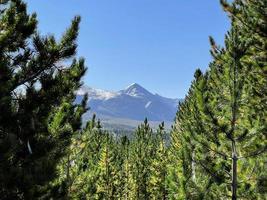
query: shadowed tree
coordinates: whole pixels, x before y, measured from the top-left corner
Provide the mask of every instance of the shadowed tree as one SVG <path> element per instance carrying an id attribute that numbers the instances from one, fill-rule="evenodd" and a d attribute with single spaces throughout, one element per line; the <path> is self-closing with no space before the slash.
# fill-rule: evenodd
<path id="1" fill-rule="evenodd" d="M 80 17 L 75 17 L 70 26 L 58 42 L 53 36 L 40 36 L 37 31 L 37 25 L 36 14 L 28 15 L 26 4 L 19 0 L 8 0 L 4 1 L 0 1 L 0 194 L 2 199 L 35 199 L 40 197 L 44 194 L 48 195 L 48 183 L 57 177 L 56 168 L 57 163 L 64 154 L 70 143 L 70 138 L 80 129 L 81 123 L 81 116 L 86 110 L 85 104 L 77 105 L 73 103 L 75 98 L 74 91 L 78 89 L 81 85 L 80 79 L 84 74 L 86 70 L 83 59 L 77 60 L 72 58 L 75 55 L 77 46 L 76 41 L 79 27 Z M 73 59 L 68 67 L 67 64 L 70 59 Z"/>

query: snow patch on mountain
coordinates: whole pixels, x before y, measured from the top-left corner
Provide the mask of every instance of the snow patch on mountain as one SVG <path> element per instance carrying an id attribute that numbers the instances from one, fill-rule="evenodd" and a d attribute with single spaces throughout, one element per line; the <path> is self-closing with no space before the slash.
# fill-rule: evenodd
<path id="1" fill-rule="evenodd" d="M 153 102 L 150 101 L 146 103 L 148 104 L 145 105 L 145 108 L 148 108 L 151 104 Z"/>
<path id="2" fill-rule="evenodd" d="M 153 94 L 135 82 L 123 90 L 116 92 L 107 91 L 84 86 L 76 92 L 77 94 L 77 99 L 81 100 L 83 95 L 87 93 L 88 95 L 88 103 L 90 108 L 89 112 L 84 116 L 89 118 L 93 112 L 100 116 L 107 116 L 111 118 L 120 118 L 143 121 L 146 118 L 153 121 L 167 121 L 172 122 L 174 118 L 177 111 L 179 99 L 175 99 L 163 97 L 157 94 Z"/>
<path id="3" fill-rule="evenodd" d="M 130 85 L 125 89 L 120 91 L 121 94 L 125 94 L 133 97 L 141 97 L 154 95 L 148 91 L 144 88 L 138 84 L 136 83 L 134 83 Z"/>
<path id="4" fill-rule="evenodd" d="M 118 93 L 105 90 L 99 89 L 95 89 L 90 87 L 84 86 L 82 86 L 77 92 L 76 90 L 76 95 L 80 95 L 81 96 L 86 94 L 87 92 L 89 100 L 90 101 L 92 99 L 106 100 L 112 98 L 116 97 L 118 94 Z"/>

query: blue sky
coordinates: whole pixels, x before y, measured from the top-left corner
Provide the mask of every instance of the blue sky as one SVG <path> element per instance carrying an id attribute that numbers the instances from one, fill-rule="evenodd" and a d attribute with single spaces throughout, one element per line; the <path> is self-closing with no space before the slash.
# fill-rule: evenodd
<path id="1" fill-rule="evenodd" d="M 208 64 L 211 60 L 208 36 L 210 35 L 214 37 L 218 44 L 223 44 L 224 36 L 229 27 L 229 21 L 226 14 L 223 12 L 218 0 L 119 0 L 59 0 L 53 1 L 27 0 L 30 12 L 36 11 L 39 21 L 39 29 L 42 34 L 53 34 L 58 38 L 69 25 L 74 15 L 82 15 L 82 20 L 78 43 L 78 55 L 85 57 L 88 70 L 83 82 L 92 87 L 116 91 L 124 88 L 133 82 L 137 82 L 150 91 L 169 97 L 184 97 L 190 85 L 196 68 L 207 69 Z"/>

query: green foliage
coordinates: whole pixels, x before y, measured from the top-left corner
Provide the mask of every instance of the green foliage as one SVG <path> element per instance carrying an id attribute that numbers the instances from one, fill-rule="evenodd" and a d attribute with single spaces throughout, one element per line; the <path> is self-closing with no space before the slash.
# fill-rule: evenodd
<path id="1" fill-rule="evenodd" d="M 40 36 L 37 32 L 37 23 L 36 14 L 28 15 L 27 13 L 26 4 L 19 0 L 0 1 L 0 114 L 0 187 L 0 193 L 1 199 L 32 199 L 44 197 L 49 195 L 51 188 L 49 183 L 57 177 L 56 166 L 61 157 L 65 155 L 65 151 L 69 145 L 71 137 L 80 129 L 81 121 L 81 115 L 87 110 L 85 104 L 81 105 L 74 105 L 73 102 L 75 98 L 74 91 L 78 89 L 81 85 L 80 80 L 86 71 L 83 59 L 78 60 L 74 59 L 72 63 L 69 67 L 63 66 L 66 60 L 72 58 L 75 54 L 77 45 L 76 40 L 78 33 L 80 18 L 75 16 L 70 27 L 58 43 L 53 36 Z"/>
<path id="2" fill-rule="evenodd" d="M 94 115 L 92 119 L 80 134 L 74 139 L 68 156 L 62 160 L 62 164 L 59 168 L 60 173 L 60 177 L 57 183 L 68 186 L 68 197 L 72 199 L 167 199 L 167 185 L 166 181 L 167 173 L 167 147 L 165 144 L 165 140 L 164 124 L 160 125 L 159 130 L 155 134 L 150 127 L 147 120 L 139 126 L 134 135 L 131 141 L 125 136 L 117 138 L 102 130 L 100 122 L 96 122 L 96 118 Z"/>
<path id="3" fill-rule="evenodd" d="M 167 165 L 168 159 L 167 148 L 165 144 L 166 138 L 166 134 L 164 131 L 164 123 L 163 123 L 161 124 L 160 124 L 155 137 L 154 146 L 155 151 L 150 166 L 150 173 L 148 189 L 150 194 L 150 199 L 167 199 L 168 194 L 167 187 Z"/>
<path id="4" fill-rule="evenodd" d="M 215 43 L 214 39 L 210 38 L 212 48 L 211 53 L 214 59 L 210 64 L 208 72 L 203 73 L 197 70 L 189 92 L 184 102 L 180 105 L 176 120 L 176 124 L 172 134 L 172 148 L 180 162 L 182 174 L 186 181 L 181 180 L 181 186 L 187 199 L 223 199 L 227 198 L 238 199 L 263 199 L 267 192 L 258 188 L 258 182 L 265 179 L 264 166 L 266 167 L 266 104 L 266 88 L 267 84 L 266 63 L 266 31 L 266 0 L 258 1 L 234 1 L 231 5 L 222 0 L 223 7 L 230 15 L 232 26 L 225 38 L 225 48 L 219 48 Z"/>
<path id="5" fill-rule="evenodd" d="M 53 36 L 42 36 L 38 35 L 36 14 L 28 15 L 25 3 L 19 0 L 2 0 L 0 4 L 0 193 L 1 199 L 120 199 L 146 200 L 185 199 L 191 200 L 208 199 L 266 199 L 267 177 L 266 171 L 267 93 L 267 45 L 266 0 L 236 0 L 231 3 L 221 0 L 222 7 L 229 15 L 231 22 L 231 28 L 226 34 L 224 47 L 219 47 L 211 36 L 210 39 L 212 60 L 207 71 L 196 70 L 190 89 L 184 101 L 180 104 L 172 131 L 170 145 L 164 127 L 164 123 L 160 124 L 157 131 L 152 130 L 147 119 L 131 134 L 124 132 L 116 136 L 102 129 L 101 123 L 95 116 L 82 128 L 82 115 L 86 112 L 87 94 L 80 105 L 74 104 L 75 92 L 81 85 L 80 80 L 86 70 L 83 59 L 75 59 L 80 18 L 75 16 L 69 29 L 68 28 L 58 42 Z M 69 59 L 73 59 L 68 67 L 66 63 Z"/>

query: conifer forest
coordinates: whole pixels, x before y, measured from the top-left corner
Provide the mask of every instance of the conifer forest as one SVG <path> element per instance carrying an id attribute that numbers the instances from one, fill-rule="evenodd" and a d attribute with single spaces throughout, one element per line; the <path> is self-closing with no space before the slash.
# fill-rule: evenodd
<path id="1" fill-rule="evenodd" d="M 163 121 L 156 130 L 151 127 L 147 119 L 135 129 L 131 136 L 125 135 L 116 136 L 103 128 L 101 121 L 95 115 L 84 124 L 81 116 L 88 110 L 86 94 L 80 103 L 75 102 L 75 93 L 83 84 L 81 80 L 87 69 L 84 58 L 77 58 L 76 54 L 80 17 L 75 16 L 61 38 L 57 39 L 52 35 L 41 35 L 38 30 L 37 14 L 29 14 L 26 3 L 21 0 L 0 0 L 0 199 L 5 200 L 57 199 L 150 200 L 227 200 L 262 200 L 267 199 L 267 29 L 267 0 L 237 0 L 231 1 L 221 0 L 220 3 L 231 23 L 230 29 L 225 34 L 224 46 L 219 46 L 210 36 L 210 52 L 213 58 L 206 71 L 196 70 L 189 90 L 184 100 L 177 105 L 177 113 L 170 132 L 166 130 Z"/>

